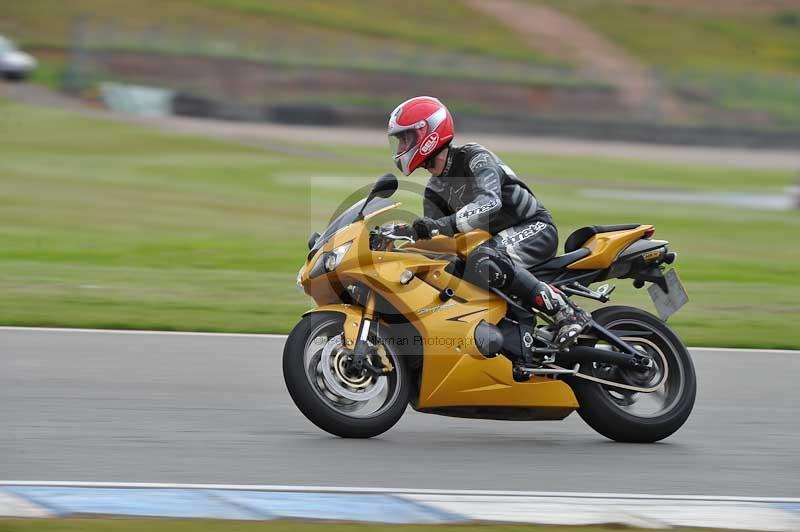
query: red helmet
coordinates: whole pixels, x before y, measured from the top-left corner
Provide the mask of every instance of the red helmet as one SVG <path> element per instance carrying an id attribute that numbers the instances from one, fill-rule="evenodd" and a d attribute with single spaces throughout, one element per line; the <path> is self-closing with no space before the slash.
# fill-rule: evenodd
<path id="1" fill-rule="evenodd" d="M 410 99 L 399 105 L 390 115 L 388 127 L 388 134 L 391 148 L 396 165 L 405 175 L 409 175 L 434 155 L 438 153 L 441 148 L 449 144 L 454 136 L 454 127 L 451 115 L 445 106 L 436 98 L 423 96 Z"/>

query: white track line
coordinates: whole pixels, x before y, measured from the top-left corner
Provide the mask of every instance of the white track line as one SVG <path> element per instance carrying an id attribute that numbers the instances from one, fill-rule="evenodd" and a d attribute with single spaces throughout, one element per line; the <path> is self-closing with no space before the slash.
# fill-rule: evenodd
<path id="1" fill-rule="evenodd" d="M 371 487 L 311 486 L 224 484 L 150 483 L 70 481 L 44 481 L 0 480 L 0 486 L 82 487 L 89 488 L 189 489 L 235 490 L 330 493 L 364 493 L 413 495 L 417 494 L 434 495 L 524 497 L 537 497 L 603 499 L 678 501 L 702 501 L 764 503 L 787 503 L 796 504 L 800 503 L 800 497 L 760 497 L 704 495 L 672 495 L 572 492 L 514 491 L 504 490 L 466 490 L 387 488 Z"/>
<path id="2" fill-rule="evenodd" d="M 286 339 L 288 335 L 283 334 L 251 333 L 228 333 L 206 332 L 180 331 L 138 330 L 112 329 L 63 328 L 45 327 L 32 327 L 0 326 L 0 332 L 4 331 L 17 332 L 48 332 L 69 333 L 73 332 L 80 333 L 114 334 L 143 335 L 163 335 L 215 337 L 254 338 L 279 339 Z"/>
<path id="3" fill-rule="evenodd" d="M 729 352 L 745 354 L 753 354 L 757 353 L 770 354 L 785 354 L 800 355 L 800 350 L 766 349 L 742 348 L 709 347 L 689 347 L 689 349 L 694 352 L 708 352 L 712 353 L 719 352 Z"/>
<path id="4" fill-rule="evenodd" d="M 0 332 L 6 331 L 15 332 L 67 332 L 109 334 L 152 335 L 165 335 L 246 338 L 285 339 L 289 336 L 284 334 L 250 333 L 227 333 L 205 332 L 178 331 L 141 330 L 107 329 L 70 328 L 38 327 L 0 326 Z M 690 350 L 698 352 L 721 352 L 779 354 L 795 354 L 800 355 L 800 350 L 766 349 L 742 348 L 710 347 L 689 347 Z"/>

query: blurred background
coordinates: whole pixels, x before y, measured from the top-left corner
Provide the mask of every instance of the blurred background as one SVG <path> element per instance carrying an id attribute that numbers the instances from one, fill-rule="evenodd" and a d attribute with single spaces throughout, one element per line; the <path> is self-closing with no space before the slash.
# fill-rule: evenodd
<path id="1" fill-rule="evenodd" d="M 133 3 L 110 0 L 3 0 L 0 27 L 0 213 L 0 318 L 2 324 L 230 331 L 286 332 L 311 302 L 293 286 L 310 231 L 320 230 L 343 199 L 381 173 L 394 170 L 383 130 L 389 112 L 401 101 L 420 94 L 437 96 L 453 110 L 459 141 L 478 141 L 499 154 L 535 191 L 554 215 L 563 239 L 578 226 L 610 223 L 652 223 L 680 254 L 677 265 L 692 302 L 671 320 L 689 345 L 800 348 L 794 324 L 800 317 L 800 191 L 800 0 L 378 0 L 143 0 Z M 649 306 L 648 298 L 625 283 L 616 300 Z M 421 211 L 420 198 L 408 198 L 407 209 Z"/>

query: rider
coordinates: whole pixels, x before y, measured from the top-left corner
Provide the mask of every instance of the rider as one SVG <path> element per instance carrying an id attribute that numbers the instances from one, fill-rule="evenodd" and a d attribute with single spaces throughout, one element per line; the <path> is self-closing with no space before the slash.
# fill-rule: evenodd
<path id="1" fill-rule="evenodd" d="M 398 106 L 390 115 L 388 133 L 396 165 L 407 176 L 420 166 L 432 174 L 424 194 L 424 217 L 413 221 L 413 229 L 418 239 L 431 239 L 437 232 L 448 236 L 477 229 L 487 230 L 493 237 L 470 253 L 467 259 L 465 278 L 484 286 L 497 288 L 508 294 L 516 295 L 522 303 L 553 317 L 558 330 L 554 341 L 562 348 L 570 346 L 589 323 L 588 315 L 582 310 L 569 304 L 558 289 L 538 280 L 529 269 L 554 257 L 557 251 L 558 234 L 550 214 L 523 181 L 493 153 L 479 144 L 451 145 L 454 134 L 453 120 L 447 108 L 436 98 L 422 96 L 409 99 Z"/>

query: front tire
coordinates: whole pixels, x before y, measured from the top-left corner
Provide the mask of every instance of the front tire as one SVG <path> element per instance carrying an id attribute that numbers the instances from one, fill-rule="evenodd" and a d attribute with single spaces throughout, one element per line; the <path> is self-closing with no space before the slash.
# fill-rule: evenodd
<path id="1" fill-rule="evenodd" d="M 594 430 L 610 439 L 621 442 L 642 443 L 652 443 L 670 436 L 684 424 L 693 409 L 696 393 L 696 375 L 690 354 L 680 339 L 665 323 L 649 313 L 633 307 L 614 306 L 599 309 L 592 314 L 594 320 L 610 331 L 626 331 L 623 336 L 628 343 L 647 352 L 660 364 L 656 371 L 667 371 L 667 378 L 659 389 L 650 393 L 625 392 L 598 383 L 575 377 L 568 379 L 580 404 L 578 413 Z M 619 368 L 595 363 L 583 363 L 579 372 L 618 382 L 620 374 Z M 648 401 L 656 405 L 648 410 L 636 405 L 638 401 Z M 640 331 L 638 340 L 635 331 Z M 605 347 L 592 342 L 597 347 Z"/>
<path id="2" fill-rule="evenodd" d="M 345 438 L 369 438 L 379 435 L 391 428 L 402 416 L 409 401 L 411 390 L 411 375 L 402 357 L 388 345 L 384 345 L 388 357 L 394 368 L 388 375 L 379 377 L 349 376 L 336 370 L 342 367 L 334 358 L 333 352 L 338 350 L 343 332 L 344 318 L 340 313 L 316 312 L 303 317 L 291 332 L 285 345 L 283 357 L 283 369 L 286 386 L 294 402 L 307 419 L 326 432 Z"/>

